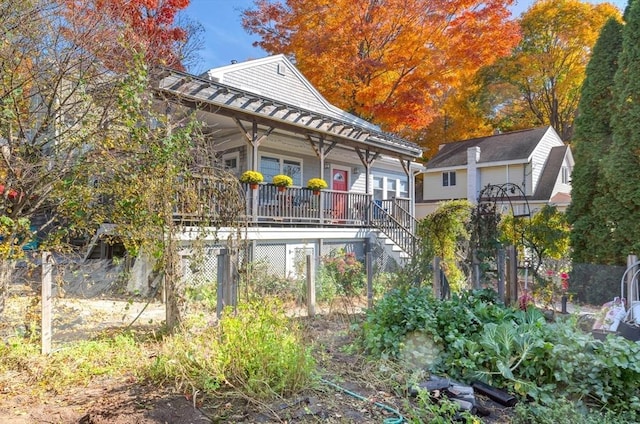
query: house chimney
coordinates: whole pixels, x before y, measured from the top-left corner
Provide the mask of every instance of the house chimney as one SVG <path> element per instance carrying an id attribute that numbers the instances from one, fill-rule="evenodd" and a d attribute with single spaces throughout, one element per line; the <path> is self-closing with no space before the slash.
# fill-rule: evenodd
<path id="1" fill-rule="evenodd" d="M 480 159 L 481 149 L 477 146 L 467 148 L 467 200 L 475 204 L 479 194 L 480 174 L 478 170 L 477 164 Z"/>

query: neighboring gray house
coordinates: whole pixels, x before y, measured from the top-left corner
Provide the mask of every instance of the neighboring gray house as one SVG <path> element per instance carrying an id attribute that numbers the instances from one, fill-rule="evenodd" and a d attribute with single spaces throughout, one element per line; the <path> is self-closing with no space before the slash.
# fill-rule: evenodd
<path id="1" fill-rule="evenodd" d="M 464 199 L 476 203 L 483 190 L 489 185 L 498 186 L 508 185 L 519 187 L 510 197 L 513 213 L 517 215 L 531 214 L 546 204 L 557 206 L 561 210 L 565 210 L 571 199 L 571 189 L 570 178 L 574 163 L 570 148 L 564 144 L 554 129 L 549 127 L 517 131 L 445 144 L 434 157 L 427 162 L 423 182 L 423 200 L 416 205 L 416 217 L 422 218 L 435 211 L 440 203 L 447 200 Z M 508 205 L 502 205 L 504 210 Z"/>
<path id="2" fill-rule="evenodd" d="M 245 235 L 251 246 L 250 259 L 268 261 L 273 273 L 286 277 L 296 275 L 301 260 L 307 253 L 318 257 L 340 247 L 354 252 L 362 259 L 366 240 L 381 248 L 389 247 L 388 254 L 397 258 L 411 254 L 414 244 L 414 175 L 421 166 L 414 162 L 423 154 L 418 145 L 381 131 L 379 127 L 337 108 L 326 101 L 285 56 L 278 55 L 212 69 L 200 76 L 168 70 L 157 85 L 157 95 L 170 103 L 173 114 L 196 109 L 198 118 L 210 131 L 213 143 L 218 146 L 226 167 L 239 176 L 246 170 L 259 170 L 264 176 L 266 181 L 255 190 L 245 186 L 249 227 Z M 275 174 L 286 174 L 292 177 L 294 185 L 282 193 L 269 183 Z M 324 178 L 330 186 L 318 195 L 305 187 L 310 178 Z"/>

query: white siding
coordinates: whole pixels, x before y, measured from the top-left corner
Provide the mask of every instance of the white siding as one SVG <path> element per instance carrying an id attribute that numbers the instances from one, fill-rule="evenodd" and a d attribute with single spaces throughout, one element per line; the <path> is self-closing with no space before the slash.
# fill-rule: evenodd
<path id="1" fill-rule="evenodd" d="M 493 166 L 482 167 L 480 173 L 481 177 L 480 184 L 480 190 L 484 189 L 488 185 L 499 185 L 509 183 L 516 184 L 522 188 L 527 187 L 527 194 L 531 194 L 529 185 L 525 180 L 524 164 L 511 164 L 513 165 Z M 523 182 L 525 183 L 523 187 Z"/>
<path id="2" fill-rule="evenodd" d="M 538 183 L 545 166 L 547 159 L 552 148 L 558 146 L 562 146 L 563 142 L 557 137 L 554 131 L 550 128 L 545 134 L 534 150 L 531 156 L 531 162 L 532 166 L 531 173 L 531 183 L 530 190 L 528 189 L 526 193 L 535 192 Z"/>
<path id="3" fill-rule="evenodd" d="M 227 72 L 224 76 L 224 83 L 271 98 L 312 110 L 329 112 L 329 108 L 320 99 L 310 92 L 309 88 L 301 78 L 288 67 L 282 76 L 278 71 L 278 65 L 284 66 L 284 62 L 269 62 L 261 65 Z"/>

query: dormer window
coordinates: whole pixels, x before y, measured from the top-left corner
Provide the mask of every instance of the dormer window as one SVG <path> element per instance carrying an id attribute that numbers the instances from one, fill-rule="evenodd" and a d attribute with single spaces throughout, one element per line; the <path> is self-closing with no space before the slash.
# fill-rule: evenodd
<path id="1" fill-rule="evenodd" d="M 442 183 L 443 187 L 454 186 L 456 185 L 456 172 L 454 171 L 449 171 L 447 172 L 443 172 L 442 175 Z"/>

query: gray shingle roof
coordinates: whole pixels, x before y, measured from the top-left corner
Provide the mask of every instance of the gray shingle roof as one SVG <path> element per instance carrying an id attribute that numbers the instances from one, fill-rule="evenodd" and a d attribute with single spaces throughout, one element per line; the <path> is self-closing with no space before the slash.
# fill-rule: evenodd
<path id="1" fill-rule="evenodd" d="M 432 169 L 454 167 L 467 165 L 467 149 L 472 147 L 481 146 L 481 155 L 477 164 L 508 161 L 525 160 L 528 158 L 549 128 L 548 126 L 537 128 L 510 132 L 445 144 L 434 157 L 429 160 L 426 165 L 426 169 Z"/>
<path id="2" fill-rule="evenodd" d="M 259 124 L 305 134 L 318 134 L 355 148 L 365 148 L 374 152 L 415 159 L 422 156 L 422 148 L 416 144 L 393 134 L 382 131 L 377 126 L 341 110 L 327 102 L 294 67 L 283 55 L 262 59 L 215 69 L 201 76 L 196 76 L 173 70 L 167 70 L 158 83 L 157 92 L 168 99 L 174 99 L 190 107 L 197 108 L 217 114 L 252 120 Z M 284 75 L 295 73 L 295 78 L 287 79 L 291 84 L 291 90 L 287 92 L 287 85 L 279 86 L 270 79 L 278 71 L 277 63 L 286 64 L 289 71 L 285 71 Z M 231 84 L 220 82 L 229 71 L 238 79 Z M 270 78 L 258 71 L 264 71 L 265 64 L 271 66 Z M 288 103 L 289 98 L 296 100 L 296 104 Z M 262 92 L 267 92 L 275 97 L 265 96 Z M 262 80 L 263 86 L 259 87 Z"/>

